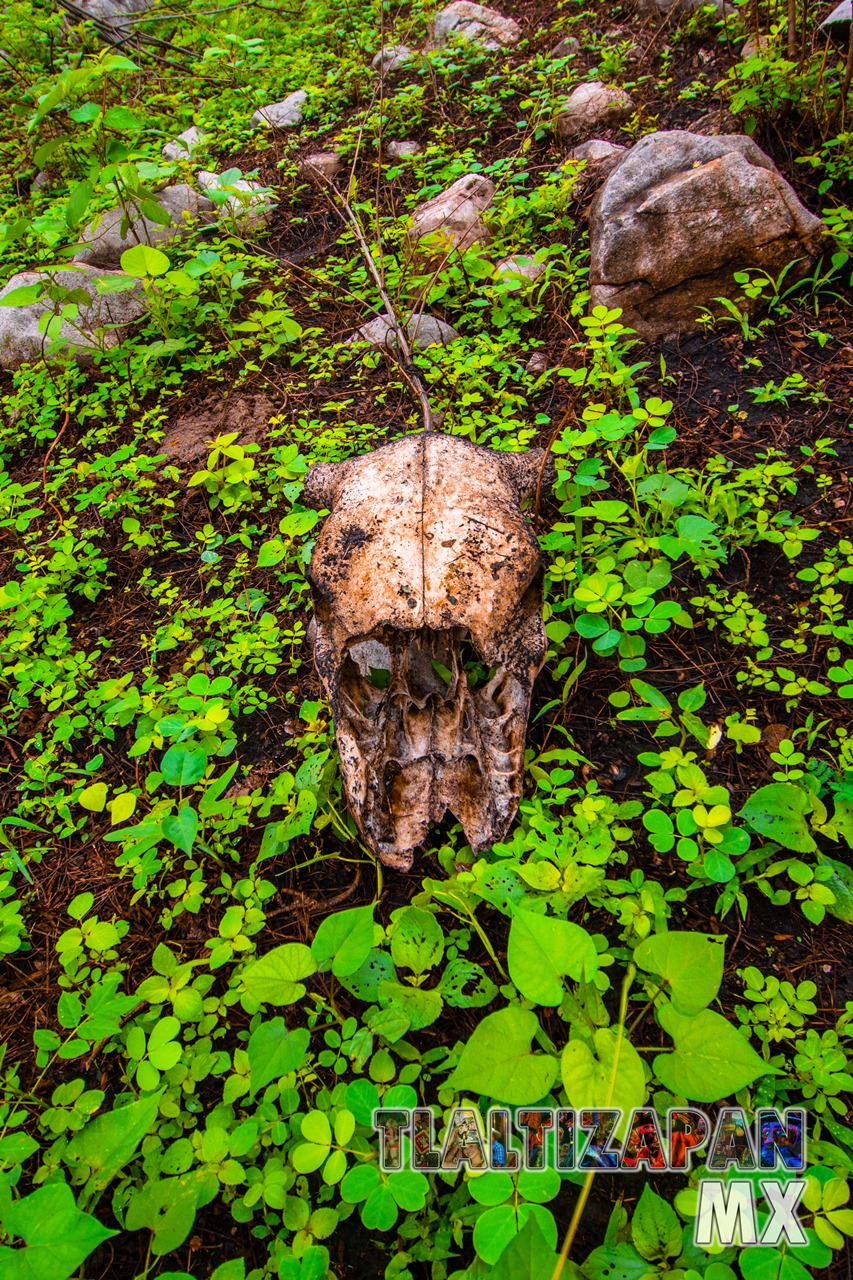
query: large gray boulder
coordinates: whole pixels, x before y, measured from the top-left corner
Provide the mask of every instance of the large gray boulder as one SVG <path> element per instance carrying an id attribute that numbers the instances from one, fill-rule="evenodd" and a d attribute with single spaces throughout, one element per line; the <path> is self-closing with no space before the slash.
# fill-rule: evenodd
<path id="1" fill-rule="evenodd" d="M 168 216 L 168 223 L 163 224 L 146 217 L 132 207 L 127 210 L 120 206 L 108 210 L 92 221 L 81 234 L 81 246 L 76 255 L 78 261 L 98 266 L 117 266 L 123 252 L 138 243 L 161 246 L 189 234 L 199 219 L 211 214 L 214 208 L 212 202 L 186 184 L 175 184 L 156 194 L 155 201 Z M 122 232 L 123 222 L 128 223 Z"/>
<path id="2" fill-rule="evenodd" d="M 423 349 L 433 345 L 446 345 L 459 337 L 457 331 L 450 325 L 438 318 L 427 314 L 420 314 L 410 318 L 404 325 L 410 345 L 417 349 Z M 363 342 L 375 346 L 389 347 L 397 345 L 397 335 L 391 319 L 387 314 L 382 314 L 361 326 L 347 341 L 347 345 Z"/>
<path id="3" fill-rule="evenodd" d="M 75 0 L 73 15 L 68 21 L 91 19 L 102 39 L 111 44 L 120 44 L 134 33 L 135 20 L 143 16 L 151 6 L 153 0 Z"/>
<path id="4" fill-rule="evenodd" d="M 743 135 L 703 136 L 683 131 L 655 132 L 641 139 L 610 174 L 593 202 L 590 218 L 591 246 L 591 304 L 622 308 L 624 322 L 647 339 L 696 329 L 700 307 L 719 308 L 713 299 L 737 293 L 733 272 L 758 267 L 774 276 L 796 259 L 805 267 L 819 248 L 823 224 L 804 207 L 770 160 L 751 139 Z"/>
<path id="5" fill-rule="evenodd" d="M 119 330 L 139 319 L 146 312 L 140 284 L 118 272 L 110 272 L 88 265 L 77 267 L 73 264 L 50 272 L 26 271 L 13 276 L 0 291 L 0 368 L 15 370 L 25 364 L 69 350 L 80 364 L 91 364 L 94 350 L 116 346 L 120 337 Z M 90 300 L 88 304 L 80 300 L 76 318 L 63 319 L 57 335 L 46 338 L 39 328 L 39 321 L 46 314 L 57 313 L 66 304 L 64 290 L 84 291 Z M 125 291 L 98 293 L 98 281 L 118 277 L 129 286 Z M 18 289 L 30 289 L 33 300 L 26 298 L 7 306 L 3 301 Z M 40 295 L 42 286 L 56 289 L 58 299 Z"/>
<path id="6" fill-rule="evenodd" d="M 267 129 L 279 129 L 296 127 L 301 123 L 303 116 L 303 109 L 308 97 L 306 90 L 296 90 L 282 101 L 270 104 L 255 111 L 251 118 L 251 124 L 256 127 Z"/>
<path id="7" fill-rule="evenodd" d="M 494 196 L 495 186 L 488 178 L 480 174 L 473 173 L 461 176 L 450 187 L 416 208 L 413 215 L 413 225 L 408 234 L 409 246 L 423 251 L 426 247 L 423 243 L 425 237 L 430 237 L 430 247 L 440 254 L 454 250 L 463 252 L 479 242 L 485 242 L 490 236 L 481 216 Z"/>
<path id="8" fill-rule="evenodd" d="M 578 140 L 590 137 L 603 129 L 619 126 L 632 115 L 635 109 L 634 101 L 627 92 L 615 86 L 606 85 L 599 81 L 591 81 L 577 86 L 570 95 L 562 112 L 556 118 L 556 128 L 559 136 L 567 140 Z"/>
<path id="9" fill-rule="evenodd" d="M 820 25 L 819 30 L 832 39 L 834 43 L 846 48 L 848 44 L 851 24 L 853 17 L 853 0 L 842 0 L 823 21 Z"/>
<path id="10" fill-rule="evenodd" d="M 441 10 L 432 21 L 429 28 L 430 46 L 440 48 L 447 44 L 451 37 L 457 37 L 469 43 L 475 43 L 489 51 L 516 44 L 521 36 L 521 29 L 514 20 L 489 7 L 466 0 L 457 0 Z"/>

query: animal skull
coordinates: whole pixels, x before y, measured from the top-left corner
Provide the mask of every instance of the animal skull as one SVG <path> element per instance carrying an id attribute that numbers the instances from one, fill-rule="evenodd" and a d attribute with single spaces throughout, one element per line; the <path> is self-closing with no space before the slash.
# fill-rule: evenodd
<path id="1" fill-rule="evenodd" d="M 364 839 L 384 863 L 407 871 L 430 826 L 451 810 L 475 851 L 502 838 L 514 818 L 520 794 L 525 735 L 533 682 L 544 661 L 546 646 L 542 617 L 542 579 L 537 542 L 520 507 L 536 488 L 543 453 L 499 453 L 454 437 L 430 433 L 414 435 L 341 463 L 314 465 L 306 477 L 304 499 L 311 507 L 331 509 L 313 552 L 309 573 L 314 603 L 314 658 L 333 711 L 345 793 Z M 466 651 L 491 669 L 483 684 L 471 680 L 466 669 Z"/>

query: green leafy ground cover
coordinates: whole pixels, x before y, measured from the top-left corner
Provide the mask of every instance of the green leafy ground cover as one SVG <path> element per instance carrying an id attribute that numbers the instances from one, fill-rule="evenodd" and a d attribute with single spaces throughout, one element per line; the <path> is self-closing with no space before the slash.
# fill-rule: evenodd
<path id="1" fill-rule="evenodd" d="M 517 1280 L 552 1275 L 561 1241 L 572 1244 L 562 1275 L 769 1280 L 841 1275 L 850 1231 L 853 847 L 853 516 L 850 485 L 850 133 L 840 93 L 844 59 L 813 38 L 813 15 L 799 15 L 792 57 L 782 28 L 769 52 L 738 62 L 739 37 L 778 18 L 761 3 L 722 23 L 703 13 L 675 28 L 607 6 L 530 3 L 517 13 L 525 39 L 498 57 L 465 45 L 430 54 L 381 88 L 368 63 L 387 32 L 423 47 L 427 9 L 375 3 L 166 7 L 143 29 L 166 42 L 111 50 L 51 7 L 20 0 L 3 15 L 4 275 L 69 259 L 83 223 L 118 197 L 141 205 L 166 178 L 193 178 L 196 164 L 162 162 L 161 145 L 194 120 L 208 135 L 199 162 L 234 181 L 255 173 L 278 204 L 268 233 L 247 236 L 236 221 L 124 262 L 149 299 L 149 319 L 84 371 L 62 358 L 3 376 L 0 495 L 2 722 L 0 1203 L 2 1280 L 392 1277 Z M 401 310 L 421 299 L 457 326 L 460 341 L 415 356 L 443 429 L 502 450 L 550 443 L 557 480 L 534 514 L 545 558 L 549 662 L 537 685 L 520 817 L 506 841 L 476 858 L 448 822 L 406 876 L 383 872 L 360 842 L 342 799 L 332 726 L 307 654 L 307 565 L 318 515 L 299 500 L 307 465 L 367 450 L 419 425 L 409 385 L 386 355 L 340 343 L 380 302 L 338 200 L 299 179 L 296 158 L 332 140 L 353 170 L 347 192 Z M 638 345 L 615 314 L 588 310 L 584 165 L 564 159 L 552 123 L 573 82 L 595 76 L 627 86 L 640 104 L 623 141 L 729 106 L 836 235 L 810 280 L 734 279 L 723 318 L 705 334 L 662 349 Z M 452 1105 L 622 1105 L 807 1105 L 811 1119 L 806 1248 L 705 1252 L 691 1244 L 696 1180 L 558 1176 L 382 1174 L 370 1121 L 374 1106 Z M 473 169 L 497 182 L 488 242 L 432 273 L 404 257 L 405 216 L 418 203 Z M 253 109 L 303 86 L 310 94 L 302 129 L 259 138 L 248 125 Z M 510 252 L 538 253 L 547 270 L 529 290 L 495 276 L 494 264 Z M 380 148 L 413 136 L 422 155 L 392 166 Z M 581 52 L 554 60 L 549 50 L 573 33 Z M 747 318 L 748 292 L 764 294 L 764 319 Z M 74 319 L 77 299 L 57 289 L 56 310 Z"/>

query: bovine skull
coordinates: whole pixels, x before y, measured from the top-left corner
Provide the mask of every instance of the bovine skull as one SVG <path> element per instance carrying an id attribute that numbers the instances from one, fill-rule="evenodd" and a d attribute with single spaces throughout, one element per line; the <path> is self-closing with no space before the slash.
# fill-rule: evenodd
<path id="1" fill-rule="evenodd" d="M 319 535 L 309 570 L 315 611 L 313 655 L 332 707 L 347 801 L 366 841 L 384 863 L 407 871 L 430 826 L 451 810 L 475 851 L 502 838 L 514 818 L 520 794 L 525 736 L 532 684 L 544 660 L 546 644 L 542 619 L 542 582 L 537 542 L 521 510 L 521 502 L 535 490 L 543 453 L 500 453 L 451 436 L 430 433 L 410 436 L 349 461 L 312 466 L 305 480 L 304 502 L 331 511 Z M 466 654 L 492 670 L 479 686 L 466 669 Z"/>

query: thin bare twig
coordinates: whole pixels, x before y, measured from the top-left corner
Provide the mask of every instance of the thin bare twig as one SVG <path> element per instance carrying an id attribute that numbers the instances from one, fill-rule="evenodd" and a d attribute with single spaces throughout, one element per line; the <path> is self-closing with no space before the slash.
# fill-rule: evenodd
<path id="1" fill-rule="evenodd" d="M 417 399 L 421 409 L 424 432 L 434 430 L 432 412 L 427 393 L 419 372 L 414 364 L 407 335 L 400 321 L 375 262 L 360 222 L 348 199 L 326 175 L 319 174 L 321 180 L 325 182 L 337 198 L 340 208 L 332 202 L 336 212 L 352 228 L 365 263 L 373 279 L 395 335 L 398 350 L 392 353 L 397 359 L 402 375 Z"/>

